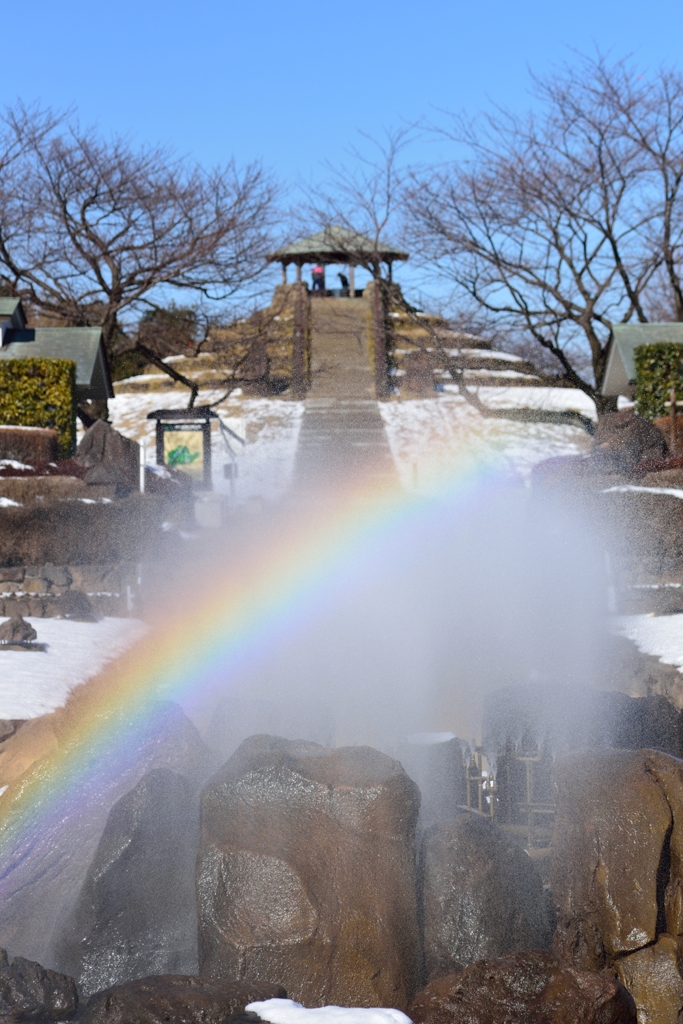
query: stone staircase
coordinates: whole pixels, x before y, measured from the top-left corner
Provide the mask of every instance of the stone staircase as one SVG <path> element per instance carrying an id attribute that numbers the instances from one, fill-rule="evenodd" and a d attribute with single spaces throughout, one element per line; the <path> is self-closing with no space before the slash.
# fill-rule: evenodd
<path id="1" fill-rule="evenodd" d="M 311 370 L 312 382 L 305 404 L 305 411 L 299 437 L 295 475 L 296 485 L 305 487 L 336 482 L 359 475 L 368 475 L 379 484 L 395 481 L 395 470 L 377 405 L 371 359 L 368 303 L 362 299 L 345 299 L 326 298 L 312 300 Z"/>

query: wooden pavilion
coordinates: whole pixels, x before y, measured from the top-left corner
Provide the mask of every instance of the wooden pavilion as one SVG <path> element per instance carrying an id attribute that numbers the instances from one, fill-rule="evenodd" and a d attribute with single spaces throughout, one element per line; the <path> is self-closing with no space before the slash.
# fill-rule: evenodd
<path id="1" fill-rule="evenodd" d="M 333 264 L 349 266 L 349 297 L 356 297 L 354 270 L 357 265 L 369 268 L 385 263 L 388 269 L 388 279 L 392 280 L 392 266 L 395 261 L 404 261 L 409 258 L 407 253 L 382 244 L 352 230 L 338 226 L 330 226 L 324 230 L 283 247 L 268 256 L 268 262 L 272 263 L 279 262 L 282 267 L 283 283 L 287 284 L 287 266 L 291 263 L 296 266 L 296 281 L 301 282 L 302 276 L 301 269 L 304 264 L 318 264 L 324 267 Z"/>

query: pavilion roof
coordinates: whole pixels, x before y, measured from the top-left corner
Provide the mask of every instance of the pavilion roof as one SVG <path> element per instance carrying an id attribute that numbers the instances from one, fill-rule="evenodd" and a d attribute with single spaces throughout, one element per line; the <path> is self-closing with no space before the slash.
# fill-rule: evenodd
<path id="1" fill-rule="evenodd" d="M 374 242 L 370 238 L 346 228 L 338 226 L 332 226 L 277 250 L 268 256 L 268 262 L 295 263 L 322 263 L 357 264 L 374 257 L 384 262 L 408 259 L 408 253 Z"/>

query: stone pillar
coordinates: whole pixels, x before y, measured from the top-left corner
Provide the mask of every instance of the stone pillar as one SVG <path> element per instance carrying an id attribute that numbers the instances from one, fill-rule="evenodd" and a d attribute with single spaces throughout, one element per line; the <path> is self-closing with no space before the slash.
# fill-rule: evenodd
<path id="1" fill-rule="evenodd" d="M 287 266 L 285 262 L 282 262 L 281 266 L 282 268 L 282 284 L 287 284 Z"/>
<path id="2" fill-rule="evenodd" d="M 351 298 L 355 298 L 355 268 L 353 265 L 349 265 L 349 295 Z"/>

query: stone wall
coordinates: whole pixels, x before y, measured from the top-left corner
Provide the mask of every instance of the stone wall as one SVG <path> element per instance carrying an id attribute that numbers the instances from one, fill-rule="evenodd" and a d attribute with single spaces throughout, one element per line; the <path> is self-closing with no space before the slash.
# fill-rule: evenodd
<path id="1" fill-rule="evenodd" d="M 0 566 L 0 616 L 9 616 L 14 613 L 34 617 L 80 617 L 89 610 L 95 615 L 124 616 L 135 614 L 138 610 L 139 576 L 138 564 L 131 562 L 61 566 L 48 564 L 17 567 Z"/>

